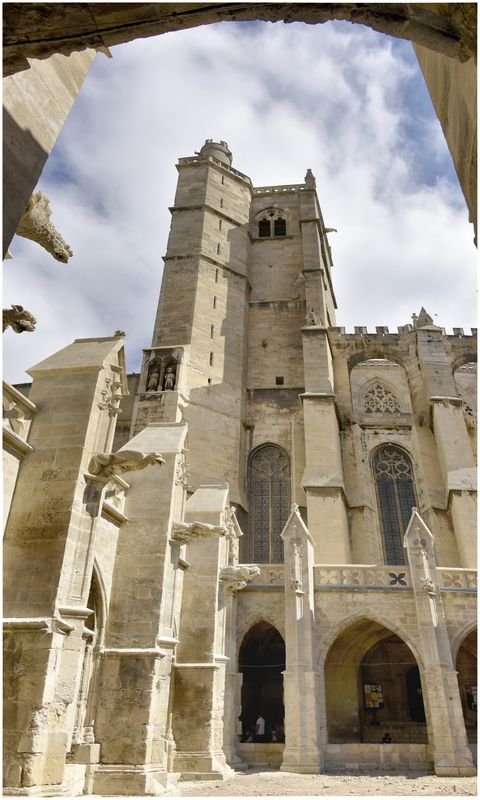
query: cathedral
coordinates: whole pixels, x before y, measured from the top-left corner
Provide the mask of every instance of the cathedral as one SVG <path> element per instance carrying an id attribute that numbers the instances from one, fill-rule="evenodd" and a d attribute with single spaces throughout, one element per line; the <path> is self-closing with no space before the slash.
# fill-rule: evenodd
<path id="1" fill-rule="evenodd" d="M 337 327 L 331 251 L 312 171 L 299 184 L 259 187 L 234 167 L 227 143 L 207 140 L 196 155 L 181 158 L 152 345 L 145 346 L 140 374 L 126 374 L 123 331 L 106 338 L 79 339 L 28 370 L 32 384 L 4 387 L 4 690 L 4 792 L 17 795 L 161 795 L 181 780 L 223 779 L 248 764 L 269 765 L 288 772 L 427 770 L 446 776 L 475 775 L 477 691 L 476 646 L 476 330 L 444 332 L 423 308 L 398 330 Z"/>

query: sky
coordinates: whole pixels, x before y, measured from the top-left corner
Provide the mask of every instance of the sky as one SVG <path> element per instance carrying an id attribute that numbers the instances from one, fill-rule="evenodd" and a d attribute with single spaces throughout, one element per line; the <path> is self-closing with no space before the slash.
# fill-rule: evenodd
<path id="1" fill-rule="evenodd" d="M 177 158 L 194 155 L 207 138 L 227 141 L 233 155 L 233 166 L 250 177 L 254 186 L 302 183 L 308 167 L 313 170 L 325 224 L 339 232 L 328 234 L 333 256 L 333 279 L 338 306 L 337 323 L 353 333 L 353 325 L 398 327 L 407 324 L 422 305 L 448 333 L 454 327 L 476 326 L 475 251 L 467 210 L 442 133 L 410 43 L 388 37 L 361 26 L 334 21 L 321 25 L 228 22 L 136 41 L 112 48 L 112 60 L 98 54 L 37 185 L 49 197 L 53 222 L 75 254 L 64 266 L 34 243 L 16 236 L 10 248 L 14 258 L 4 263 L 4 307 L 20 303 L 37 317 L 36 332 L 16 334 L 10 329 L 4 334 L 4 378 L 13 383 L 30 380 L 24 371 L 77 338 L 111 336 L 118 328 L 126 332 L 127 371 L 139 371 L 142 348 L 150 346 L 166 248 L 177 177 Z"/>

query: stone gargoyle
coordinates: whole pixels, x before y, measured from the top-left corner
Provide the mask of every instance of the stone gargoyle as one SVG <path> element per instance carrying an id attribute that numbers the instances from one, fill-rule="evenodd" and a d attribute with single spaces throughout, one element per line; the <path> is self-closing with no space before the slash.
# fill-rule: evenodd
<path id="1" fill-rule="evenodd" d="M 173 522 L 172 527 L 172 539 L 182 543 L 186 543 L 192 539 L 199 539 L 215 535 L 224 536 L 228 532 L 226 527 L 209 524 L 210 523 L 196 522 L 189 523 L 183 522 Z"/>
<path id="2" fill-rule="evenodd" d="M 97 453 L 91 459 L 88 467 L 90 474 L 107 478 L 115 475 L 119 475 L 125 472 L 141 470 L 150 465 L 157 463 L 161 465 L 166 462 L 159 453 L 153 452 L 146 455 L 138 451 L 130 450 L 124 450 L 116 453 Z"/>
<path id="3" fill-rule="evenodd" d="M 29 200 L 26 208 L 18 224 L 16 234 L 36 242 L 46 250 L 57 260 L 65 264 L 74 253 L 50 221 L 51 211 L 48 197 L 40 191 L 35 191 Z"/>
<path id="4" fill-rule="evenodd" d="M 35 330 L 36 320 L 34 316 L 20 305 L 12 305 L 11 309 L 3 309 L 2 313 L 3 333 L 9 326 L 17 333 L 28 332 L 32 332 Z"/>
<path id="5" fill-rule="evenodd" d="M 255 565 L 229 565 L 222 568 L 219 575 L 219 579 L 224 582 L 225 587 L 228 591 L 235 592 L 241 590 L 256 577 L 261 574 L 261 569 Z"/>

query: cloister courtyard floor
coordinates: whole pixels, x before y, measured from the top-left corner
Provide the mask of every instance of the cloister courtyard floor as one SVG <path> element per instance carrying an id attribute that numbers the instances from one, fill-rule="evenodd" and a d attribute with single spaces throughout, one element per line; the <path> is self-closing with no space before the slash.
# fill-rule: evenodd
<path id="1" fill-rule="evenodd" d="M 181 782 L 177 785 L 175 796 L 183 797 L 228 796 L 241 796 L 246 797 L 269 796 L 279 797 L 286 796 L 387 796 L 477 796 L 477 779 L 473 777 L 438 777 L 432 774 L 415 772 L 401 775 L 387 774 L 337 774 L 303 775 L 258 768 L 235 772 L 233 777 L 224 781 Z"/>

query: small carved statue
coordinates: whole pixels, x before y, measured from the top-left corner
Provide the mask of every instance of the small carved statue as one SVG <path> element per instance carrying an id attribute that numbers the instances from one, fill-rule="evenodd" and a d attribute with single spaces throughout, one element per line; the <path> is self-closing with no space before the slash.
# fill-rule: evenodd
<path id="1" fill-rule="evenodd" d="M 175 386 L 176 374 L 176 370 L 174 366 L 169 366 L 166 370 L 164 379 L 164 383 L 163 387 L 165 391 L 174 390 Z"/>
<path id="2" fill-rule="evenodd" d="M 158 368 L 155 368 L 149 375 L 147 385 L 147 391 L 158 391 L 159 379 L 160 378 Z"/>
<path id="3" fill-rule="evenodd" d="M 98 453 L 93 456 L 89 464 L 89 472 L 93 475 L 108 477 L 121 474 L 125 472 L 141 470 L 148 466 L 157 463 L 161 465 L 166 462 L 159 453 L 153 452 L 146 455 L 138 451 L 130 450 L 125 450 L 109 454 L 103 453 Z"/>
<path id="4" fill-rule="evenodd" d="M 36 320 L 34 316 L 20 305 L 12 305 L 12 309 L 3 309 L 2 317 L 3 327 L 3 333 L 9 326 L 17 333 L 28 332 L 32 332 L 35 330 Z"/>
<path id="5" fill-rule="evenodd" d="M 16 231 L 18 235 L 36 242 L 50 253 L 57 260 L 63 263 L 67 263 L 73 252 L 50 221 L 51 213 L 48 197 L 40 191 L 33 193 L 20 220 Z"/>

